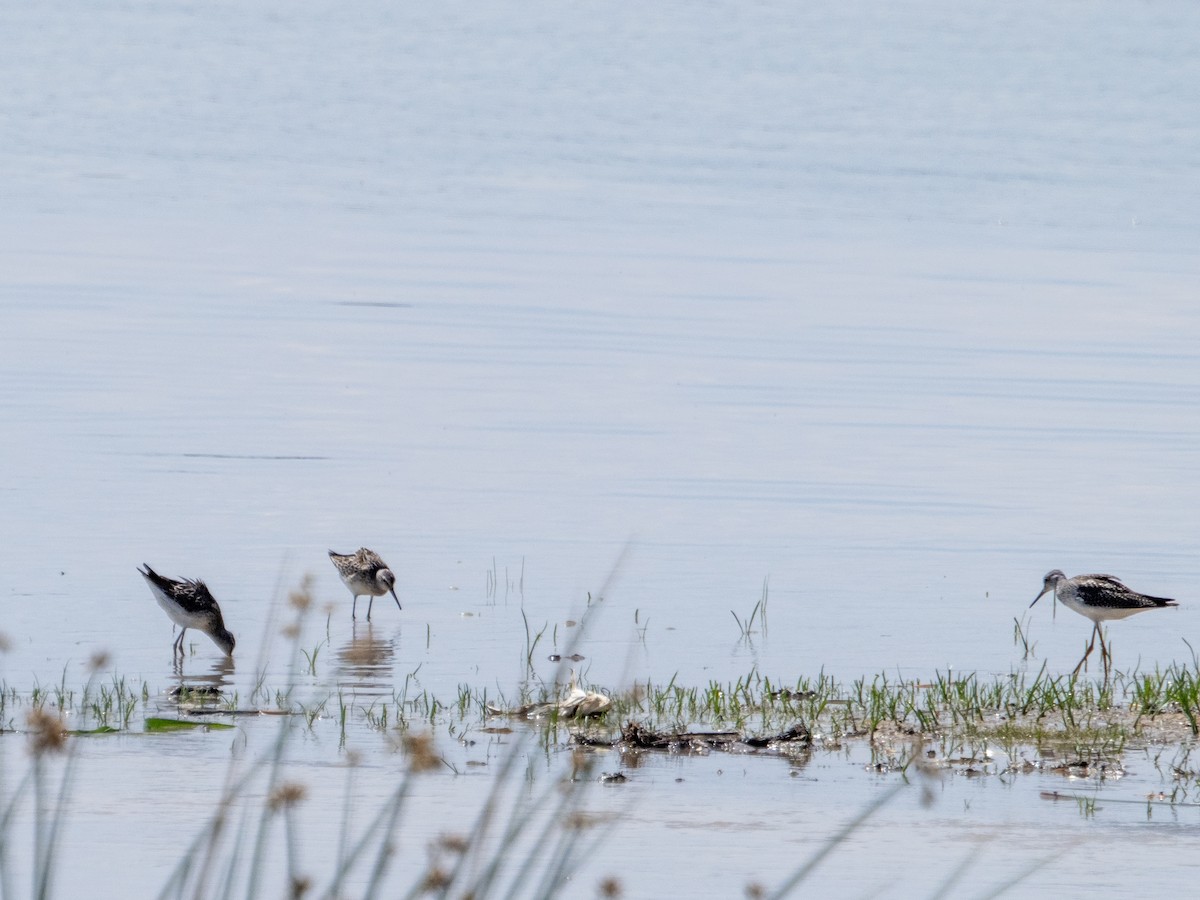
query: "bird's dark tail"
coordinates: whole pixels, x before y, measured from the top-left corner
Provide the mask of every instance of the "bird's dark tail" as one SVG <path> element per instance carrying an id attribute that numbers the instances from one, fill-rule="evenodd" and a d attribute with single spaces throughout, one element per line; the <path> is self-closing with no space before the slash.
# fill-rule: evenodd
<path id="1" fill-rule="evenodd" d="M 165 590 L 170 587 L 170 582 L 166 579 L 157 573 L 147 564 L 143 562 L 143 568 L 138 569 L 139 573 L 151 584 L 161 589 Z"/>

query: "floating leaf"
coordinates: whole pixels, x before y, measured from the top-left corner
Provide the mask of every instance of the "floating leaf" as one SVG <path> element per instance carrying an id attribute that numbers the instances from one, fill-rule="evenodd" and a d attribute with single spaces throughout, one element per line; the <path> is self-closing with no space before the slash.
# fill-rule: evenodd
<path id="1" fill-rule="evenodd" d="M 120 733 L 121 729 L 111 726 L 99 726 L 95 729 L 73 730 L 68 733 L 74 736 L 83 736 Z"/>

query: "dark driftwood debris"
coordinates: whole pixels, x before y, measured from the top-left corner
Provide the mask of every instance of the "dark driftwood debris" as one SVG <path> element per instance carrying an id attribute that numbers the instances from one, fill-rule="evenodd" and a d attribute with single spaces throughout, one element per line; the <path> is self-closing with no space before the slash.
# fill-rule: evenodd
<path id="1" fill-rule="evenodd" d="M 598 738 L 580 734 L 573 735 L 574 742 L 589 746 L 608 746 L 623 751 L 644 749 L 681 752 L 691 751 L 723 750 L 732 751 L 749 749 L 756 750 L 785 746 L 789 749 L 809 747 L 812 742 L 811 734 L 805 723 L 799 723 L 786 731 L 776 735 L 766 736 L 752 736 L 733 731 L 709 732 L 654 732 L 635 722 L 628 722 L 622 729 L 620 737 L 614 740 Z"/>

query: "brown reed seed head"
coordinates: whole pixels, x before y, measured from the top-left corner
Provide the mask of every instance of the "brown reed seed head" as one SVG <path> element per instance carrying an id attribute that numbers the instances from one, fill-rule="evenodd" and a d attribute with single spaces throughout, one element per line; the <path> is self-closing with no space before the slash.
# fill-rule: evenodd
<path id="1" fill-rule="evenodd" d="M 66 743 L 67 734 L 61 718 L 41 708 L 34 708 L 28 713 L 27 720 L 33 755 L 39 757 L 48 754 L 62 753 Z"/>
<path id="2" fill-rule="evenodd" d="M 435 751 L 432 733 L 427 733 L 422 734 L 406 735 L 403 740 L 403 746 L 409 760 L 409 768 L 411 772 L 416 773 L 433 771 L 442 768 L 442 760 Z"/>
<path id="3" fill-rule="evenodd" d="M 271 813 L 297 805 L 307 797 L 307 789 L 304 785 L 294 782 L 286 782 L 281 784 L 271 793 L 268 803 Z"/>
<path id="4" fill-rule="evenodd" d="M 444 834 L 439 838 L 438 843 L 442 850 L 457 855 L 461 855 L 467 852 L 470 846 L 470 841 L 466 836 L 459 834 Z"/>
<path id="5" fill-rule="evenodd" d="M 620 881 L 615 876 L 608 876 L 599 883 L 599 890 L 600 896 L 608 898 L 617 898 L 623 896 L 623 888 Z"/>
<path id="6" fill-rule="evenodd" d="M 299 588 L 289 594 L 289 602 L 292 607 L 300 612 L 307 612 L 313 605 L 313 598 L 311 589 L 313 580 L 312 575 L 306 575 L 302 580 Z"/>
<path id="7" fill-rule="evenodd" d="M 450 886 L 451 880 L 449 874 L 442 869 L 435 866 L 430 869 L 426 874 L 421 886 L 423 892 L 430 893 L 440 893 Z"/>

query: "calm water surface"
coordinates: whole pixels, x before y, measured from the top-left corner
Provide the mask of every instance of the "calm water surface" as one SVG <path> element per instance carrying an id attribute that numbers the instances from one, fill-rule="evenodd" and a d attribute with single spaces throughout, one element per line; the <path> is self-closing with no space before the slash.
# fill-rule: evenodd
<path id="1" fill-rule="evenodd" d="M 1046 570 L 1108 571 L 1182 606 L 1113 626 L 1118 667 L 1188 660 L 1196 640 L 1200 363 L 1200 129 L 1194 111 L 1196 9 L 1184 4 L 982 8 L 668 4 L 631 16 L 600 5 L 466 8 L 246 4 L 219 10 L 129 5 L 0 11 L 9 49 L 0 60 L 0 416 L 1 677 L 11 687 L 83 682 L 93 652 L 157 699 L 182 679 L 218 683 L 247 697 L 257 683 L 291 681 L 281 598 L 308 573 L 322 611 L 304 637 L 321 651 L 303 690 L 387 699 L 407 685 L 452 700 L 461 684 L 514 695 L 525 671 L 526 627 L 546 631 L 534 663 L 548 679 L 591 595 L 594 616 L 578 647 L 586 680 L 616 689 L 645 678 L 697 686 L 758 670 L 783 683 L 824 670 L 840 678 L 1075 666 L 1089 623 L 1032 601 Z M 951 778 L 928 810 L 913 792 L 891 805 L 815 878 L 823 888 L 928 895 L 972 852 L 971 886 L 1000 885 L 1046 854 L 1056 858 L 1021 885 L 1022 893 L 1176 891 L 1196 874 L 1180 861 L 1200 821 L 1113 802 L 1092 817 L 1036 798 L 1062 781 Z M 778 760 L 660 760 L 588 801 L 618 822 L 578 879 L 584 896 L 604 874 L 619 874 L 633 895 L 675 889 L 732 897 L 752 878 L 776 884 L 888 781 L 852 754 L 819 756 L 798 774 Z M 122 897 L 158 890 L 223 779 L 232 744 L 253 757 L 267 748 L 277 723 L 251 721 L 230 733 L 96 740 L 84 748 L 58 887 L 70 896 L 88 871 Z M 384 738 L 357 722 L 343 747 L 332 718 L 294 742 L 310 848 L 336 840 L 347 749 L 361 752 L 354 807 L 369 810 L 402 765 Z M 240 643 L 231 670 L 202 636 L 178 674 L 170 661 L 171 628 L 134 570 L 139 563 L 210 582 Z M 488 788 L 494 740 L 439 747 L 467 775 L 423 779 L 404 852 L 421 857 L 430 836 L 463 827 Z M 366 544 L 396 566 L 404 612 L 387 603 L 356 627 L 326 553 Z M 1164 785 L 1154 765 L 1132 760 L 1128 778 L 1099 788 L 1101 798 L 1136 799 Z M 769 629 L 743 642 L 730 611 L 745 619 L 767 584 Z M 1038 656 L 1026 663 L 1011 640 L 1014 617 L 1025 622 Z M 6 769 L 22 769 L 24 740 L 0 737 Z M 1118 871 L 1107 865 L 1112 841 L 1141 847 Z M 534 772 L 560 778 L 564 760 L 533 756 Z M 121 862 L 129 842 L 140 846 L 138 871 Z"/>

